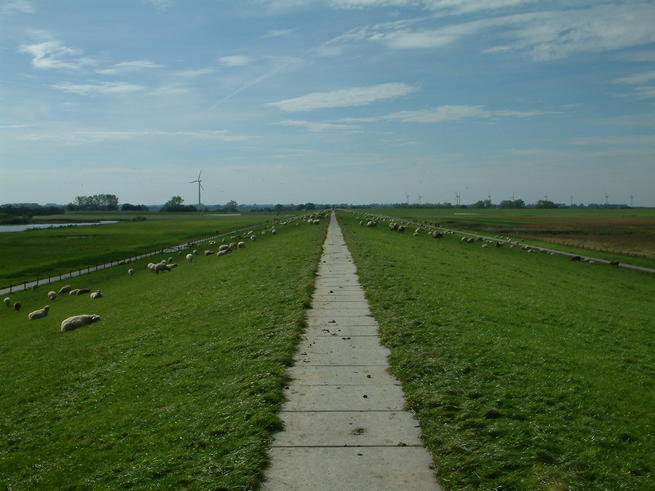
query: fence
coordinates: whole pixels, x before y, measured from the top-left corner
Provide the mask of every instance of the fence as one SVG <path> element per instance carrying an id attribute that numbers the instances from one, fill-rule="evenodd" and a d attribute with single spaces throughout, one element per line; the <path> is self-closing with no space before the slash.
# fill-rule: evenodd
<path id="1" fill-rule="evenodd" d="M 50 274 L 46 277 L 40 278 L 33 280 L 7 286 L 0 289 L 0 295 L 10 293 L 21 291 L 69 278 L 77 277 L 82 275 L 116 266 L 129 264 L 141 259 L 159 254 L 168 254 L 182 251 L 205 242 L 225 237 L 245 231 L 260 228 L 268 225 L 268 223 L 260 223 L 252 226 L 236 229 L 232 231 L 200 239 L 195 240 L 178 245 L 162 249 L 99 265 L 90 266 L 71 272 L 56 274 Z"/>

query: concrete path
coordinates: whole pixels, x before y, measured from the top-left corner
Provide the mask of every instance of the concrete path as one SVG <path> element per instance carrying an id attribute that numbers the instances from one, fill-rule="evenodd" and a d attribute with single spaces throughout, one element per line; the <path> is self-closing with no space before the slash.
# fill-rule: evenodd
<path id="1" fill-rule="evenodd" d="M 404 410 L 405 402 L 399 382 L 386 371 L 388 351 L 379 344 L 376 321 L 372 316 L 356 273 L 356 269 L 333 213 L 324 247 L 311 309 L 308 313 L 308 326 L 296 355 L 296 364 L 289 372 L 293 380 L 287 391 L 288 400 L 280 414 L 285 424 L 285 430 L 277 434 L 271 452 L 271 465 L 267 471 L 263 490 L 440 490 L 431 467 L 431 456 L 421 445 L 419 425 L 412 414 Z"/>

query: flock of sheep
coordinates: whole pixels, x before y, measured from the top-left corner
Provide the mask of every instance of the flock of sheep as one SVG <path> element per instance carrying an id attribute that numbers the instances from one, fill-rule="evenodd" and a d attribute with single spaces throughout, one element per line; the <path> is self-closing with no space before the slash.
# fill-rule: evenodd
<path id="1" fill-rule="evenodd" d="M 481 248 L 488 248 L 490 247 L 501 248 L 507 245 L 511 248 L 518 248 L 529 253 L 541 252 L 550 255 L 555 255 L 555 252 L 549 251 L 542 248 L 532 247 L 514 240 L 510 237 L 503 237 L 494 240 L 473 235 L 461 234 L 459 238 L 461 242 L 466 244 L 481 243 Z M 389 230 L 394 231 L 402 232 L 417 225 L 416 223 L 395 221 L 391 217 L 367 215 L 358 216 L 360 225 L 368 227 L 375 227 L 381 222 L 386 222 Z M 436 239 L 440 239 L 448 235 L 455 235 L 455 232 L 447 230 L 439 230 L 433 226 L 429 225 L 424 225 L 423 227 L 419 226 L 413 231 L 413 236 L 418 236 L 424 233 L 424 232 Z M 596 263 L 593 259 L 571 254 L 570 260 L 575 261 L 582 261 L 591 264 Z M 615 266 L 619 265 L 619 261 L 612 261 L 608 264 Z"/>
<path id="2" fill-rule="evenodd" d="M 246 248 L 246 240 L 257 241 L 257 236 L 252 229 L 244 235 L 238 235 L 234 233 L 229 236 L 230 243 L 224 238 L 216 251 L 208 249 L 203 252 L 205 256 L 215 255 L 223 256 L 236 250 Z M 82 314 L 69 317 L 62 321 L 60 328 L 61 332 L 69 331 L 100 321 L 101 317 L 96 314 Z M 74 288 L 70 285 L 65 285 L 56 292 L 52 291 L 47 292 L 48 299 L 53 303 L 58 296 L 67 295 L 78 295 L 89 294 L 90 299 L 94 300 L 103 297 L 102 291 L 98 290 L 93 291 L 88 288 Z M 146 269 L 157 275 L 161 272 L 169 272 L 176 268 L 177 264 L 173 262 L 173 256 L 156 263 L 148 263 Z M 307 216 L 297 217 L 291 217 L 287 220 L 279 222 L 280 225 L 294 224 L 298 225 L 302 222 L 313 224 L 320 224 L 320 218 L 325 217 L 325 212 Z M 50 309 L 50 304 L 31 312 L 27 316 L 28 320 L 35 320 L 47 317 Z M 3 302 L 7 308 L 11 308 L 17 312 L 21 310 L 23 304 L 19 301 L 14 301 L 9 297 L 5 297 Z M 187 263 L 192 263 L 195 256 L 200 253 L 195 249 L 184 256 Z M 259 235 L 263 236 L 269 233 L 274 236 L 278 233 L 274 224 L 269 230 L 262 230 Z M 136 272 L 134 268 L 129 268 L 127 272 L 129 276 L 133 276 Z M 216 241 L 212 240 L 208 242 L 208 246 L 217 246 Z"/>

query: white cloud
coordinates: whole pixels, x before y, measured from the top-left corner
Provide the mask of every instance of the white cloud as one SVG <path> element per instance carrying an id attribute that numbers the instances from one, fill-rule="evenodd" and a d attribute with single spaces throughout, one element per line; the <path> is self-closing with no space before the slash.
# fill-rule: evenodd
<path id="1" fill-rule="evenodd" d="M 55 84 L 51 87 L 70 93 L 73 93 L 81 95 L 98 94 L 125 94 L 140 91 L 145 89 L 145 87 L 140 85 L 120 82 L 111 82 L 92 84 L 77 84 L 66 82 L 63 83 Z"/>
<path id="2" fill-rule="evenodd" d="M 181 77 L 192 78 L 198 77 L 216 72 L 216 69 L 207 67 L 206 68 L 190 69 L 182 70 L 175 72 L 175 76 L 176 75 Z"/>
<path id="3" fill-rule="evenodd" d="M 67 47 L 57 40 L 51 40 L 35 44 L 27 45 L 21 45 L 18 51 L 32 56 L 32 64 L 35 68 L 44 69 L 65 69 L 76 70 L 86 65 L 94 65 L 96 61 L 91 58 L 81 56 L 82 51 Z"/>
<path id="4" fill-rule="evenodd" d="M 445 105 L 427 109 L 401 111 L 380 116 L 365 118 L 344 118 L 336 121 L 339 122 L 367 122 L 390 121 L 399 121 L 405 123 L 440 123 L 450 121 L 456 121 L 470 118 L 491 119 L 508 118 L 506 117 L 525 118 L 548 114 L 558 114 L 554 112 L 532 111 L 500 110 L 487 110 L 480 106 L 454 105 Z"/>
<path id="5" fill-rule="evenodd" d="M 251 58 L 246 56 L 236 55 L 227 56 L 221 57 L 218 60 L 220 64 L 226 66 L 230 67 L 241 66 L 249 64 L 255 61 Z"/>
<path id="6" fill-rule="evenodd" d="M 642 86 L 644 87 L 639 87 L 635 88 L 635 92 L 638 97 L 645 98 L 655 98 L 655 86 Z"/>
<path id="7" fill-rule="evenodd" d="M 570 143 L 574 145 L 584 146 L 607 145 L 651 145 L 655 144 L 655 135 L 634 135 L 632 136 L 602 137 L 581 137 L 570 140 Z"/>
<path id="8" fill-rule="evenodd" d="M 493 29 L 507 41 L 500 45 L 487 48 L 485 52 L 504 52 L 512 50 L 525 52 L 535 60 L 554 60 L 578 53 L 616 50 L 655 42 L 655 4 L 641 2 L 630 4 L 608 5 L 604 4 L 582 9 L 525 13 L 491 18 L 434 28 L 410 29 L 403 27 L 394 28 L 387 25 L 375 26 L 352 33 L 349 38 L 364 37 L 371 41 L 381 42 L 393 49 L 426 48 L 439 48 L 487 29 Z M 455 6 L 462 7 L 464 2 L 453 2 Z"/>
<path id="9" fill-rule="evenodd" d="M 326 130 L 356 130 L 361 128 L 360 126 L 356 125 L 331 122 L 313 122 L 301 120 L 285 120 L 278 123 L 278 125 L 292 127 L 301 127 L 313 132 L 320 132 Z"/>
<path id="10" fill-rule="evenodd" d="M 71 131 L 57 131 L 33 133 L 29 133 L 22 135 L 21 139 L 31 141 L 53 141 L 68 144 L 73 144 L 96 143 L 107 141 L 119 141 L 148 138 L 163 138 L 167 139 L 182 138 L 190 138 L 210 140 L 219 140 L 228 142 L 233 141 L 243 141 L 249 137 L 238 135 L 232 135 L 226 130 L 201 130 L 179 131 L 153 130 L 99 130 L 95 131 L 79 130 L 73 130 Z"/>
<path id="11" fill-rule="evenodd" d="M 148 60 L 134 60 L 132 61 L 120 62 L 107 69 L 96 70 L 97 73 L 108 75 L 112 75 L 128 73 L 141 71 L 146 69 L 161 68 L 161 65 Z"/>
<path id="12" fill-rule="evenodd" d="M 293 29 L 272 29 L 267 31 L 267 32 L 264 36 L 264 38 L 271 38 L 282 37 L 287 36 L 293 32 Z"/>
<path id="13" fill-rule="evenodd" d="M 0 6 L 0 15 L 9 14 L 23 13 L 27 14 L 31 14 L 36 12 L 36 10 L 30 1 L 26 0 L 8 0 L 4 5 Z"/>
<path id="14" fill-rule="evenodd" d="M 320 92 L 312 93 L 302 96 L 270 103 L 268 104 L 275 106 L 284 111 L 289 112 L 299 112 L 325 108 L 346 107 L 365 105 L 376 101 L 388 99 L 406 95 L 414 92 L 416 88 L 403 83 L 388 83 L 378 85 L 363 87 L 355 87 L 327 92 Z"/>

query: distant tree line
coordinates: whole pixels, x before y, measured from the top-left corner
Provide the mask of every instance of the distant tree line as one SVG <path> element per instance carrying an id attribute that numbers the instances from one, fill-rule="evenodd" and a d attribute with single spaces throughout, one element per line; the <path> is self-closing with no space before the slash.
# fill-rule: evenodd
<path id="1" fill-rule="evenodd" d="M 77 196 L 74 202 L 66 205 L 66 209 L 72 211 L 113 211 L 118 210 L 118 197 L 113 194 L 98 194 L 90 196 Z"/>
<path id="2" fill-rule="evenodd" d="M 184 200 L 179 196 L 174 196 L 164 204 L 160 211 L 167 212 L 192 212 L 197 211 L 197 207 L 190 205 L 183 205 Z"/>
<path id="3" fill-rule="evenodd" d="M 6 204 L 0 206 L 0 223 L 5 224 L 21 224 L 30 223 L 34 215 L 53 215 L 61 213 L 65 210 L 61 207 L 57 206 L 44 206 L 34 203 L 24 204 Z"/>

